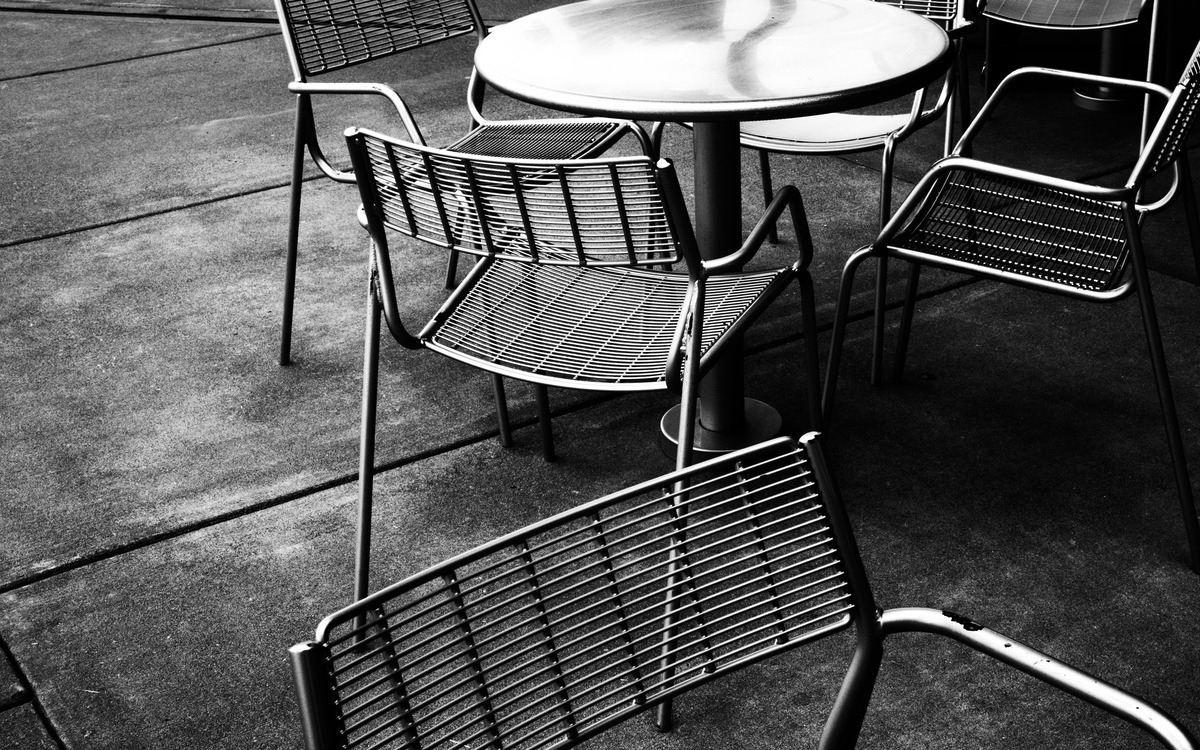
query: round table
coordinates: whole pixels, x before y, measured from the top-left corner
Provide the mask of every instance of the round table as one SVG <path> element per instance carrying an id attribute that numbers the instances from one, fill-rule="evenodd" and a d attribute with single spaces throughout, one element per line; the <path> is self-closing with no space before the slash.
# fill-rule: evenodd
<path id="1" fill-rule="evenodd" d="M 951 45 L 943 29 L 919 15 L 868 0 L 589 0 L 538 12 L 495 28 L 478 46 L 474 65 L 486 83 L 515 98 L 557 110 L 593 115 L 692 123 L 695 163 L 695 228 L 703 257 L 716 258 L 733 251 L 742 243 L 742 218 L 739 122 L 826 113 L 878 103 L 913 92 L 945 73 L 951 60 Z M 707 453 L 732 450 L 773 436 L 780 428 L 779 414 L 770 406 L 745 397 L 741 353 L 737 346 L 701 380 L 696 449 Z M 663 418 L 664 432 L 674 433 L 673 412 Z"/>

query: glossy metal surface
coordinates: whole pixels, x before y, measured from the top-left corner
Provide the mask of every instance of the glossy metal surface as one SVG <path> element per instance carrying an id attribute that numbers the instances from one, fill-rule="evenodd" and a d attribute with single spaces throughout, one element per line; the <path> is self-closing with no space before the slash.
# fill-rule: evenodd
<path id="1" fill-rule="evenodd" d="M 859 0 L 589 0 L 536 13 L 496 28 L 478 48 L 475 60 L 479 73 L 493 86 L 518 98 L 566 111 L 661 119 L 744 120 L 818 113 L 873 103 L 911 92 L 944 68 L 950 45 L 944 32 L 928 20 L 890 6 Z"/>

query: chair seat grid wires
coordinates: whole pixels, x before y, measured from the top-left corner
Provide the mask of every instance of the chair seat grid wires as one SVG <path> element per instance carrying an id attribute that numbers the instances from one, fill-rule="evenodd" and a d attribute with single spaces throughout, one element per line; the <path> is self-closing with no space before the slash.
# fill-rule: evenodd
<path id="1" fill-rule="evenodd" d="M 1014 273 L 1080 289 L 1104 291 L 1118 286 L 1128 257 L 1129 243 L 1120 206 L 1028 183 L 966 171 L 951 172 L 931 208 L 912 229 L 893 242 L 894 246 L 967 263 L 983 271 Z"/>
<path id="2" fill-rule="evenodd" d="M 687 293 L 687 275 L 614 268 L 590 269 L 495 262 L 428 337 L 429 345 L 450 355 L 508 367 L 560 381 L 624 384 L 664 383 L 664 368 L 676 344 L 675 336 Z M 709 278 L 702 351 L 706 351 L 784 272 L 783 268 L 759 273 Z"/>
<path id="3" fill-rule="evenodd" d="M 491 747 L 530 750 L 571 744 L 665 696 L 712 679 L 715 675 L 846 626 L 850 604 L 840 560 L 803 454 L 791 446 L 754 456 L 752 463 L 728 465 L 687 492 L 665 492 L 658 486 L 552 519 L 429 571 L 373 597 L 373 620 L 356 629 L 354 616 L 332 620 L 325 636 L 331 645 L 329 668 L 344 699 L 338 705 L 348 747 L 408 747 L 426 750 Z M 663 619 L 666 607 L 675 610 L 672 624 Z M 664 642 L 673 659 L 663 662 Z"/>
<path id="4" fill-rule="evenodd" d="M 503 127 L 480 127 L 448 147 L 453 150 L 482 155 L 497 156 L 506 156 L 518 159 L 542 158 L 552 154 L 575 154 L 584 152 L 600 140 L 613 132 L 614 126 L 611 121 L 581 119 L 529 125 L 513 122 L 505 122 Z"/>

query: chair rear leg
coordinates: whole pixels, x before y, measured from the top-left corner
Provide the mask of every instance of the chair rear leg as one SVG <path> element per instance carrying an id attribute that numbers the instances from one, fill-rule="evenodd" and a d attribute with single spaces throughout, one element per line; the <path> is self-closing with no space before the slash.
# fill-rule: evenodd
<path id="1" fill-rule="evenodd" d="M 292 331 L 298 244 L 299 221 L 305 152 L 308 129 L 308 119 L 311 113 L 306 99 L 301 95 L 297 101 L 296 122 L 289 208 L 289 217 L 282 310 L 281 338 L 279 358 L 279 365 L 284 366 L 291 364 L 290 353 Z"/>
<path id="2" fill-rule="evenodd" d="M 362 413 L 360 433 L 359 496 L 356 548 L 354 601 L 364 598 L 369 591 L 369 578 L 374 465 L 376 428 L 380 325 L 381 307 L 374 290 L 374 278 L 369 289 L 368 310 L 364 346 Z"/>
<path id="3" fill-rule="evenodd" d="M 802 330 L 804 353 L 804 364 L 810 425 L 810 431 L 821 431 L 824 423 L 822 416 L 820 368 L 816 322 L 815 295 L 811 275 L 805 269 L 798 278 L 801 291 Z"/>
<path id="4" fill-rule="evenodd" d="M 772 179 L 769 156 L 769 152 L 765 150 L 758 150 L 761 176 L 761 181 L 764 197 L 764 205 L 770 205 L 774 197 Z M 768 232 L 767 241 L 771 244 L 778 244 L 778 233 L 776 225 L 773 223 Z"/>
<path id="5" fill-rule="evenodd" d="M 907 349 L 909 343 L 919 285 L 920 265 L 915 263 L 910 263 L 903 310 L 897 337 L 895 358 L 893 366 L 893 382 L 898 383 L 903 381 Z"/>
<path id="6" fill-rule="evenodd" d="M 1197 284 L 1200 284 L 1200 219 L 1197 214 L 1196 197 L 1194 186 L 1194 182 L 1191 177 L 1190 166 L 1186 153 L 1181 153 L 1178 162 L 1178 167 L 1180 171 L 1180 179 L 1181 199 L 1188 229 L 1188 234 L 1197 275 Z"/>
<path id="7" fill-rule="evenodd" d="M 512 436 L 503 378 L 497 374 L 493 374 L 492 378 L 499 433 L 499 443 L 505 448 L 512 446 Z"/>
<path id="8" fill-rule="evenodd" d="M 544 460 L 549 461 L 554 461 L 556 457 L 553 437 L 552 420 L 548 396 L 548 391 L 546 385 L 536 384 L 535 389 L 535 398 L 537 406 L 539 423 L 543 450 Z"/>
<path id="9" fill-rule="evenodd" d="M 874 322 L 870 380 L 871 385 L 880 385 L 882 381 L 882 364 L 884 331 L 885 327 L 887 282 L 887 257 L 881 254 L 877 259 L 877 270 L 874 309 Z M 881 230 L 886 224 L 891 215 L 891 184 L 894 161 L 895 141 L 889 137 L 885 142 L 882 155 L 879 207 L 879 226 Z"/>

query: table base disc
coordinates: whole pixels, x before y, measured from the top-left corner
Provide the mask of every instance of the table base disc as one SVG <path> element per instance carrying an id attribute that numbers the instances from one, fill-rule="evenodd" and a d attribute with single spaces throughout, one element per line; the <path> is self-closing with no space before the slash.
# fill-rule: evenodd
<path id="1" fill-rule="evenodd" d="M 1116 88 L 1100 85 L 1093 86 L 1080 86 L 1074 90 L 1074 101 L 1077 106 L 1083 109 L 1100 112 L 1115 112 L 1133 110 L 1140 101 L 1140 98 L 1130 96 Z"/>
<path id="2" fill-rule="evenodd" d="M 740 430 L 715 432 L 704 428 L 697 417 L 693 450 L 708 459 L 717 454 L 726 453 L 759 443 L 777 436 L 782 429 L 782 418 L 774 408 L 754 399 L 744 398 L 745 422 Z M 667 455 L 674 456 L 678 439 L 678 427 L 681 407 L 677 405 L 666 412 L 660 422 L 661 433 L 660 446 Z"/>

